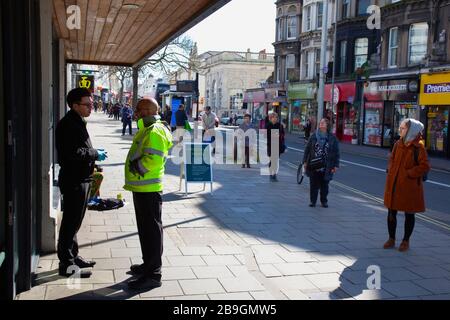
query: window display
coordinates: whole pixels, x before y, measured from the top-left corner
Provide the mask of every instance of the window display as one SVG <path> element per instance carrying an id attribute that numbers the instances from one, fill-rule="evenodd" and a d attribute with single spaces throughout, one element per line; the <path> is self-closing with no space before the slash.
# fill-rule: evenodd
<path id="1" fill-rule="evenodd" d="M 383 102 L 365 102 L 365 116 L 364 139 L 364 144 L 368 145 L 381 146 L 382 137 L 383 107 Z"/>
<path id="2" fill-rule="evenodd" d="M 428 120 L 427 143 L 427 149 L 431 151 L 441 152 L 445 152 L 447 150 L 448 142 L 448 127 L 449 111 L 449 107 L 430 107 L 428 114 Z"/>

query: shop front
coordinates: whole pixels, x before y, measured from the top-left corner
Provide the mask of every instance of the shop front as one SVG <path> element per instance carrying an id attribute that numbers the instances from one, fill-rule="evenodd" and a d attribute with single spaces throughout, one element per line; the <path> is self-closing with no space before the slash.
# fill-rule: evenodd
<path id="1" fill-rule="evenodd" d="M 421 75 L 421 82 L 419 100 L 419 104 L 426 110 L 426 146 L 428 151 L 434 154 L 450 158 L 449 133 L 450 94 L 450 72 L 445 73 L 427 74 Z"/>
<path id="2" fill-rule="evenodd" d="M 420 110 L 418 104 L 418 78 L 409 79 L 376 81 L 369 82 L 364 88 L 363 138 L 363 144 L 372 146 L 385 147 L 390 147 L 394 136 L 398 135 L 398 129 L 402 120 L 409 117 L 420 121 Z"/>
<path id="3" fill-rule="evenodd" d="M 266 115 L 265 93 L 264 89 L 260 89 L 256 90 L 250 89 L 245 92 L 244 97 L 244 103 L 247 103 L 247 112 L 251 114 L 252 118 L 252 122 L 256 124 L 261 128 L 262 123 Z"/>
<path id="4" fill-rule="evenodd" d="M 333 132 L 340 141 L 350 143 L 357 135 L 358 113 L 357 108 L 353 105 L 356 92 L 356 82 L 346 82 L 344 83 L 335 83 L 333 92 L 333 84 L 326 84 L 325 89 L 324 101 L 327 102 L 327 117 L 331 118 L 333 126 Z M 332 99 L 334 103 L 331 103 Z"/>
<path id="5" fill-rule="evenodd" d="M 289 108 L 287 103 L 286 90 L 284 86 L 276 84 L 277 85 L 272 85 L 265 88 L 265 100 L 267 108 L 267 112 L 266 117 L 269 112 L 275 112 L 278 114 L 280 122 L 285 124 L 286 128 L 289 121 L 289 115 L 288 110 Z"/>
<path id="6" fill-rule="evenodd" d="M 316 118 L 316 108 L 313 107 L 314 105 L 313 101 L 315 101 L 317 88 L 315 83 L 290 83 L 288 89 L 288 98 L 290 110 L 290 120 L 288 128 L 289 132 L 296 133 L 300 133 L 307 119 L 312 117 Z"/>

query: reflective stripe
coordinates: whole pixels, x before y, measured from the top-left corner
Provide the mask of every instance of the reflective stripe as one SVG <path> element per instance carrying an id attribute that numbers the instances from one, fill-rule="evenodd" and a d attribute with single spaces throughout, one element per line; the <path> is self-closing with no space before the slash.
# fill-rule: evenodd
<path id="1" fill-rule="evenodd" d="M 142 151 L 145 153 L 150 154 L 160 155 L 159 156 L 163 157 L 165 156 L 164 152 L 161 151 L 153 148 L 146 148 Z"/>
<path id="2" fill-rule="evenodd" d="M 158 178 L 156 179 L 152 179 L 144 180 L 134 181 L 126 180 L 126 184 L 131 185 L 137 186 L 141 186 L 145 185 L 161 183 L 162 181 L 162 180 Z"/>
<path id="3" fill-rule="evenodd" d="M 137 163 L 138 169 L 141 176 L 142 176 L 149 172 L 149 170 L 147 170 L 141 162 L 141 161 L 138 160 Z"/>

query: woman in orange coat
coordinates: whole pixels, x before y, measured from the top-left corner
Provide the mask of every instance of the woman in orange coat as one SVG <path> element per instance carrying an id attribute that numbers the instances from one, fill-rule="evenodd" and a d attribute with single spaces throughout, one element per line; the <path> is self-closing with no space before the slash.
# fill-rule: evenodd
<path id="1" fill-rule="evenodd" d="M 425 208 L 423 186 L 423 176 L 429 171 L 430 167 L 424 145 L 421 139 L 421 133 L 424 128 L 422 123 L 413 119 L 406 119 L 401 122 L 399 129 L 400 133 L 400 138 L 395 144 L 389 160 L 388 171 L 386 182 L 384 198 L 384 204 L 388 209 L 388 222 L 389 239 L 384 245 L 384 249 L 393 248 L 395 245 L 396 221 L 397 212 L 401 211 L 405 212 L 405 231 L 403 240 L 400 245 L 399 251 L 405 251 L 409 249 L 409 239 L 413 231 L 415 222 L 415 213 L 424 212 Z"/>

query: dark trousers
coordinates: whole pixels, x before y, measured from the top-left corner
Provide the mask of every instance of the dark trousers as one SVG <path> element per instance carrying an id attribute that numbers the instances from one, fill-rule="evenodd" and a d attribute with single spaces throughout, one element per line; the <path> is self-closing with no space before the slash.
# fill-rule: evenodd
<path id="1" fill-rule="evenodd" d="M 248 166 L 250 166 L 250 148 L 249 146 L 245 146 L 245 164 Z"/>
<path id="2" fill-rule="evenodd" d="M 161 274 L 163 247 L 163 231 L 161 215 L 162 215 L 162 192 L 153 192 L 143 193 L 133 192 L 133 198 L 136 216 L 137 227 L 140 241 L 144 265 L 145 274 L 157 280 L 161 280 Z"/>
<path id="3" fill-rule="evenodd" d="M 58 245 L 57 252 L 60 262 L 64 264 L 73 264 L 74 260 L 78 255 L 78 244 L 76 235 L 80 228 L 86 211 L 88 199 L 91 187 L 91 183 L 81 183 L 69 187 L 65 187 L 61 191 L 63 195 L 63 216 L 59 232 Z"/>
<path id="4" fill-rule="evenodd" d="M 328 202 L 327 199 L 328 194 L 329 190 L 329 181 L 324 180 L 324 172 L 312 172 L 310 178 L 310 199 L 311 203 L 316 204 L 318 196 L 319 191 L 320 189 L 320 200 L 323 204 Z"/>
<path id="5" fill-rule="evenodd" d="M 125 135 L 127 125 L 129 128 L 129 134 L 132 135 L 132 122 L 130 121 L 125 121 L 124 120 L 123 125 L 122 135 Z"/>

